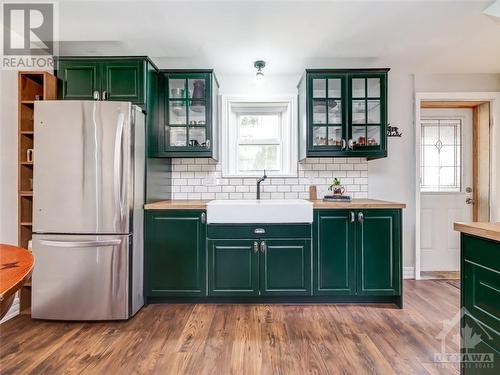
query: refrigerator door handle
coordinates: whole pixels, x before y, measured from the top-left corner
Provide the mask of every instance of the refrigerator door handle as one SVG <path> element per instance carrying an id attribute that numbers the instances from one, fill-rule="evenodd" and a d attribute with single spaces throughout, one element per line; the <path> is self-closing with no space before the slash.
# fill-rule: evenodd
<path id="1" fill-rule="evenodd" d="M 122 189 L 122 173 L 123 175 L 122 166 L 122 145 L 124 122 L 124 118 L 123 114 L 118 115 L 117 128 L 115 139 L 114 154 L 114 175 L 113 182 L 115 205 L 117 209 L 117 213 L 120 217 L 115 217 L 115 226 L 117 228 L 123 217 Z"/>
<path id="2" fill-rule="evenodd" d="M 122 241 L 121 239 L 114 239 L 112 240 L 107 240 L 85 241 L 70 241 L 48 240 L 40 240 L 40 244 L 48 246 L 57 247 L 73 248 L 92 247 L 103 247 L 120 245 Z"/>

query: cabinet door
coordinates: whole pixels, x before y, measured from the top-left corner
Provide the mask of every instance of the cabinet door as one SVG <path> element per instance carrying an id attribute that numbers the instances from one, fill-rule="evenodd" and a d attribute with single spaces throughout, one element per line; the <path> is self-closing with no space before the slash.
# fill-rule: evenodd
<path id="1" fill-rule="evenodd" d="M 208 240 L 208 247 L 209 294 L 215 296 L 234 296 L 257 295 L 259 290 L 258 279 L 258 264 L 259 242 L 250 240 Z"/>
<path id="2" fill-rule="evenodd" d="M 145 62 L 140 60 L 126 60 L 122 61 L 107 61 L 102 64 L 102 87 L 103 95 L 107 95 L 107 100 L 122 101 L 130 101 L 139 105 L 144 105 L 145 101 L 144 97 L 145 89 Z"/>
<path id="3" fill-rule="evenodd" d="M 347 102 L 346 98 L 347 94 L 347 77 L 343 74 L 311 74 L 308 78 L 309 108 L 308 108 L 310 129 L 309 133 L 308 146 L 309 150 L 317 153 L 326 152 L 333 154 L 340 152 L 346 148 L 347 135 L 346 131 L 347 127 L 347 111 L 346 106 Z"/>
<path id="4" fill-rule="evenodd" d="M 310 240 L 265 240 L 260 243 L 261 247 L 260 260 L 260 289 L 261 295 L 311 295 L 311 244 Z"/>
<path id="5" fill-rule="evenodd" d="M 164 130 L 164 150 L 167 156 L 206 157 L 212 156 L 213 145 L 212 138 L 211 73 L 166 73 L 163 80 L 164 84 L 165 107 L 164 114 L 165 119 Z"/>
<path id="6" fill-rule="evenodd" d="M 348 134 L 350 153 L 366 156 L 385 156 L 386 144 L 387 119 L 386 106 L 386 73 L 353 73 L 349 75 L 348 93 L 349 99 L 349 111 Z"/>
<path id="7" fill-rule="evenodd" d="M 356 291 L 355 262 L 355 212 L 351 210 L 317 210 L 315 214 L 314 233 L 314 295 L 354 295 Z"/>
<path id="8" fill-rule="evenodd" d="M 61 80 L 59 93 L 60 99 L 69 100 L 93 100 L 94 91 L 100 91 L 100 64 L 92 61 L 72 60 L 59 60 L 58 62 L 57 77 Z"/>
<path id="9" fill-rule="evenodd" d="M 147 296 L 199 296 L 206 295 L 205 272 L 206 224 L 202 223 L 201 217 L 202 211 L 148 211 L 145 232 L 145 275 Z"/>
<path id="10" fill-rule="evenodd" d="M 400 210 L 371 209 L 357 212 L 356 234 L 357 268 L 357 292 L 361 295 L 399 295 L 401 288 L 401 217 Z"/>

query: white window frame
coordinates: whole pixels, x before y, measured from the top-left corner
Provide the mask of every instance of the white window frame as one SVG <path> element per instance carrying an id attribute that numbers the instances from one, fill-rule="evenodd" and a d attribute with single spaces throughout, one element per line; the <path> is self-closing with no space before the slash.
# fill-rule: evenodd
<path id="1" fill-rule="evenodd" d="M 297 177 L 298 150 L 297 139 L 298 135 L 297 122 L 297 100 L 296 96 L 279 97 L 253 98 L 248 97 L 222 96 L 222 156 L 221 160 L 223 177 L 257 177 L 262 175 L 262 171 L 239 171 L 238 166 L 238 159 L 239 133 L 238 118 L 242 113 L 246 114 L 253 113 L 257 114 L 272 113 L 281 113 L 280 140 L 269 140 L 270 144 L 275 141 L 280 145 L 279 171 L 266 171 L 267 176 L 280 177 Z"/>

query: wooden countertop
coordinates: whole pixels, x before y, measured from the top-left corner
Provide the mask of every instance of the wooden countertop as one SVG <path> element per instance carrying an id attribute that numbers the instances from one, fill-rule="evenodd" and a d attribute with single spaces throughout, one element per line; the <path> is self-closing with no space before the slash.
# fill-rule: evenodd
<path id="1" fill-rule="evenodd" d="M 474 222 L 470 223 L 456 222 L 454 224 L 454 230 L 467 234 L 493 240 L 500 242 L 500 222 L 493 223 L 489 222 Z"/>
<path id="2" fill-rule="evenodd" d="M 12 303 L 15 292 L 20 289 L 30 276 L 33 268 L 34 259 L 31 253 L 26 249 L 10 245 L 0 244 L 0 317 L 6 313 Z"/>
<path id="3" fill-rule="evenodd" d="M 394 209 L 405 208 L 407 204 L 401 203 L 371 199 L 354 199 L 350 202 L 328 202 L 321 200 L 317 200 L 313 201 L 314 209 L 358 209 L 383 208 Z"/>
<path id="4" fill-rule="evenodd" d="M 381 208 L 405 208 L 406 204 L 400 203 L 370 199 L 353 199 L 352 202 L 326 202 L 319 200 L 312 201 L 315 209 L 358 209 Z M 185 210 L 194 209 L 192 210 L 206 209 L 206 205 L 210 200 L 166 200 L 145 204 L 144 209 L 149 210 L 171 210 L 180 209 Z"/>

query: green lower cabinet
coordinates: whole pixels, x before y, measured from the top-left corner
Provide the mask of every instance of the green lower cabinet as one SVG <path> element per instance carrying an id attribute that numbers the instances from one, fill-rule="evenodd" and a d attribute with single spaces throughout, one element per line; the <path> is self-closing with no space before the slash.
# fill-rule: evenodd
<path id="1" fill-rule="evenodd" d="M 259 260 L 259 245 L 258 241 L 246 240 L 208 240 L 208 261 L 209 283 L 209 295 L 214 296 L 253 296 L 259 294 L 258 266 Z"/>
<path id="2" fill-rule="evenodd" d="M 205 274 L 206 232 L 206 224 L 204 224 L 204 212 L 200 211 L 180 210 L 166 210 L 164 211 L 147 211 L 145 227 L 145 294 L 149 297 L 180 296 L 206 296 Z"/>
<path id="3" fill-rule="evenodd" d="M 261 295 L 287 295 L 302 296 L 311 294 L 311 240 L 295 240 L 297 239 L 285 240 L 279 239 L 261 241 L 260 268 L 260 287 Z"/>
<path id="4" fill-rule="evenodd" d="M 357 253 L 357 293 L 360 295 L 399 295 L 401 290 L 401 219 L 399 210 L 372 209 L 357 212 L 357 219 L 358 219 L 356 231 Z"/>
<path id="5" fill-rule="evenodd" d="M 462 374 L 498 374 L 500 366 L 500 242 L 468 235 L 462 233 L 461 240 L 461 341 L 463 360 Z"/>
<path id="6" fill-rule="evenodd" d="M 354 211 L 346 210 L 316 210 L 315 215 L 314 233 L 317 239 L 315 242 L 314 263 L 314 291 L 315 295 L 354 295 L 356 291 L 355 262 L 355 227 L 352 223 L 355 217 Z"/>

